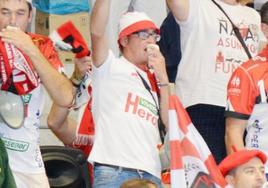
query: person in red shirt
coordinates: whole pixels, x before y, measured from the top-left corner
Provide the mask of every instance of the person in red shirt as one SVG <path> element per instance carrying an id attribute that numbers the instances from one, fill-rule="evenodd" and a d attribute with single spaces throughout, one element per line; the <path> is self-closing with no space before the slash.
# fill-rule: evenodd
<path id="1" fill-rule="evenodd" d="M 225 112 L 226 120 L 226 127 L 225 140 L 227 153 L 232 153 L 232 146 L 234 146 L 238 149 L 249 148 L 259 149 L 268 154 L 268 141 L 266 137 L 268 129 L 267 130 L 268 118 L 267 119 L 268 99 L 267 95 L 268 87 L 268 44 L 260 54 L 247 62 L 243 63 L 232 75 L 229 81 L 227 89 L 227 107 Z M 268 6 L 267 2 L 261 10 L 262 24 L 263 26 L 268 23 Z M 244 139 L 244 134 L 246 133 L 245 142 Z M 267 168 L 266 173 L 267 175 Z"/>

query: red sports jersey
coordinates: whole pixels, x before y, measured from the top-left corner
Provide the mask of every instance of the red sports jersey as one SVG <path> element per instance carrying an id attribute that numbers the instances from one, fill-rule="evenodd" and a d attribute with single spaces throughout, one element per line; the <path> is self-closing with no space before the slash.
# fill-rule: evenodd
<path id="1" fill-rule="evenodd" d="M 245 63 L 239 67 L 237 69 L 233 74 L 229 81 L 227 89 L 227 97 L 228 99 L 226 111 L 226 117 L 233 117 L 241 119 L 249 119 L 249 117 L 254 115 L 253 112 L 255 105 L 265 103 L 267 104 L 267 100 L 268 80 L 268 45 L 260 54 L 253 59 Z"/>
<path id="2" fill-rule="evenodd" d="M 241 65 L 233 74 L 229 82 L 228 86 L 227 95 L 228 99 L 227 103 L 226 114 L 224 114 L 228 117 L 232 117 L 238 119 L 243 119 L 248 120 L 247 125 L 246 148 L 256 148 L 268 153 L 268 136 L 267 138 L 268 130 L 268 102 L 267 98 L 268 88 L 268 44 L 267 47 L 257 56 L 251 60 Z"/>

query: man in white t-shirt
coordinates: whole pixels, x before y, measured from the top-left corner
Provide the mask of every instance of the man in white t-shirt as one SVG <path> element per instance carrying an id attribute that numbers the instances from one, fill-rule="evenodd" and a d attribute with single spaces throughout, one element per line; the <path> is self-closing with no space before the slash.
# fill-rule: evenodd
<path id="1" fill-rule="evenodd" d="M 167 0 L 169 6 L 175 17 L 180 25 L 181 37 L 181 49 L 182 57 L 178 69 L 176 81 L 176 94 L 178 95 L 197 129 L 205 140 L 218 164 L 226 155 L 224 142 L 225 124 L 224 114 L 226 103 L 226 90 L 228 81 L 233 71 L 249 58 L 235 34 L 232 25 L 225 15 L 215 4 L 216 3 L 222 8 L 238 28 L 245 43 L 252 57 L 256 56 L 258 51 L 261 29 L 260 17 L 257 11 L 244 5 L 247 0 L 215 0 L 215 3 L 211 0 Z"/>
<path id="2" fill-rule="evenodd" d="M 6 123 L 0 122 L 0 134 L 1 138 L 5 143 L 9 159 L 11 169 L 13 173 L 16 183 L 19 188 L 47 188 L 49 187 L 39 146 L 39 131 L 40 121 L 44 100 L 44 95 L 43 90 L 45 88 L 54 102 L 61 106 L 71 106 L 74 95 L 71 82 L 63 75 L 59 73 L 62 69 L 62 65 L 54 48 L 51 40 L 46 37 L 26 32 L 26 29 L 32 18 L 32 8 L 30 0 L 0 0 L 0 52 L 1 50 L 0 67 L 1 71 L 0 80 L 2 93 L 13 93 L 17 98 L 21 98 L 23 105 L 21 108 L 24 109 L 24 114 L 22 126 L 17 129 L 10 128 Z M 10 116 L 19 118 L 19 112 L 14 112 Z"/>
<path id="3" fill-rule="evenodd" d="M 88 160 L 94 162 L 94 181 L 93 186 L 98 188 L 105 187 L 117 188 L 126 180 L 135 178 L 148 179 L 161 186 L 160 178 L 161 168 L 159 156 L 158 144 L 161 144 L 158 127 L 159 109 L 162 120 L 166 126 L 168 122 L 168 79 L 165 67 L 165 61 L 155 44 L 159 39 L 159 30 L 153 22 L 145 13 L 137 12 L 130 12 L 123 14 L 120 20 L 119 27 L 118 43 L 123 54 L 121 58 L 116 58 L 112 51 L 108 49 L 108 38 L 104 33 L 109 16 L 111 0 L 97 0 L 93 9 L 91 20 L 92 52 L 93 64 L 92 91 L 92 110 L 95 127 L 95 138 L 93 147 Z"/>
<path id="4" fill-rule="evenodd" d="M 166 18 L 167 14 L 167 9 L 166 2 L 163 0 L 113 0 L 111 3 L 111 10 L 109 15 L 109 19 L 107 25 L 107 32 L 110 40 L 109 47 L 114 53 L 117 58 L 120 54 L 120 51 L 117 44 L 118 24 L 119 20 L 122 14 L 128 11 L 135 11 L 144 12 L 152 19 L 153 19 L 157 27 L 160 27 L 164 19 Z M 96 0 L 89 0 L 91 4 L 92 8 L 94 5 Z"/>

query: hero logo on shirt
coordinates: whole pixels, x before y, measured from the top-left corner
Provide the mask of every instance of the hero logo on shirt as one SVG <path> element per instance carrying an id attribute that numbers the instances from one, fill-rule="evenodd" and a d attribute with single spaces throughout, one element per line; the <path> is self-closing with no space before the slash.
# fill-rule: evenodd
<path id="1" fill-rule="evenodd" d="M 232 86 L 237 87 L 241 86 L 240 85 L 240 78 L 237 76 L 235 76 L 232 80 L 231 82 Z"/>
<path id="2" fill-rule="evenodd" d="M 135 95 L 131 93 L 128 93 L 128 95 L 125 108 L 125 112 L 129 112 L 136 115 L 141 118 L 149 122 L 155 126 L 156 125 L 157 125 L 158 118 L 156 106 L 151 103 L 145 99 L 141 97 Z"/>

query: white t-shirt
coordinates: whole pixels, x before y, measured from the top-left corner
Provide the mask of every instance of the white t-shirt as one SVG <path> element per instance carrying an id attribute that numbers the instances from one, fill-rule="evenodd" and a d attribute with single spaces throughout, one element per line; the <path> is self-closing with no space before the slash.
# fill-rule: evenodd
<path id="1" fill-rule="evenodd" d="M 189 16 L 185 22 L 179 22 L 181 31 L 181 42 L 182 58 L 178 70 L 176 81 L 176 93 L 180 98 L 185 107 L 201 103 L 222 106 L 226 106 L 226 87 L 230 76 L 235 69 L 248 58 L 243 48 L 234 33 L 231 25 L 227 18 L 211 0 L 189 0 L 190 5 Z M 260 16 L 254 9 L 240 5 L 229 5 L 221 1 L 215 0 L 219 3 L 236 26 L 240 28 L 242 35 L 253 57 L 257 54 L 259 42 L 260 24 Z"/>
<path id="2" fill-rule="evenodd" d="M 95 124 L 95 139 L 93 147 L 89 157 L 90 161 L 143 170 L 157 177 L 160 177 L 160 167 L 159 152 L 157 146 L 160 142 L 159 132 L 157 124 L 158 116 L 155 102 L 149 92 L 145 88 L 137 72 L 149 83 L 146 73 L 139 69 L 133 64 L 129 62 L 123 57 L 119 58 L 115 58 L 114 54 L 110 51 L 108 56 L 103 65 L 98 68 L 93 67 L 93 82 L 92 80 L 93 96 L 92 111 Z M 154 96 L 157 102 L 156 92 Z"/>
<path id="3" fill-rule="evenodd" d="M 42 85 L 40 85 L 28 94 L 23 96 L 23 100 L 27 107 L 27 114 L 24 121 L 24 125 L 18 129 L 14 129 L 10 128 L 6 125 L 4 123 L 0 123 L 0 135 L 5 144 L 8 154 L 10 166 L 12 170 L 19 172 L 27 173 L 32 174 L 44 172 L 44 166 L 39 146 L 39 133 L 40 119 L 42 112 L 44 101 L 44 94 Z"/>
<path id="4" fill-rule="evenodd" d="M 37 87 L 32 90 L 29 94 L 22 96 L 24 103 L 24 107 L 26 110 L 25 116 L 24 123 L 22 127 L 18 129 L 12 129 L 4 124 L 0 124 L 0 136 L 5 143 L 7 149 L 10 165 L 12 171 L 20 172 L 28 176 L 29 179 L 33 179 L 38 176 L 31 176 L 31 174 L 39 174 L 38 177 L 44 175 L 45 171 L 43 162 L 39 146 L 39 136 L 40 118 L 42 113 L 45 100 L 44 89 L 42 84 L 40 78 L 38 78 L 39 83 Z M 63 66 L 60 60 L 56 51 L 53 46 L 53 42 L 47 37 L 40 35 L 31 33 L 27 33 L 31 38 L 34 43 L 39 49 L 50 64 L 54 68 L 59 72 L 64 72 Z M 21 82 L 26 78 L 21 75 L 16 78 L 16 82 Z M 13 81 L 15 79 L 13 75 Z M 18 176 L 15 178 L 19 178 Z"/>

